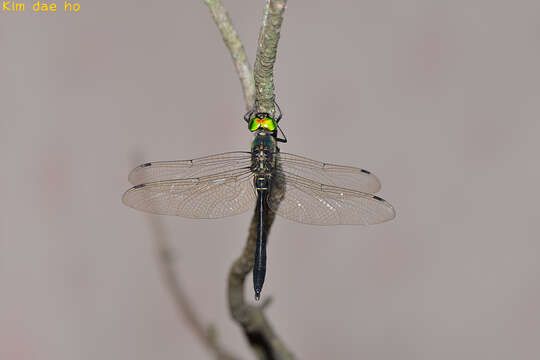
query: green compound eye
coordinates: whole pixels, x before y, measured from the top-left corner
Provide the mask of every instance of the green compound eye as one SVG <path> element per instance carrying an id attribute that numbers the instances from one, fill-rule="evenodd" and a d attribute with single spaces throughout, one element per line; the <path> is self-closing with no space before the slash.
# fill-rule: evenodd
<path id="1" fill-rule="evenodd" d="M 258 121 L 261 119 L 257 118 L 254 118 L 250 120 L 248 126 L 249 130 L 253 132 L 254 131 L 258 129 L 261 125 L 262 124 Z"/>
<path id="2" fill-rule="evenodd" d="M 274 131 L 276 128 L 276 124 L 274 120 L 275 119 L 269 118 L 268 117 L 263 119 L 262 120 L 262 127 L 265 129 L 270 131 Z"/>
<path id="3" fill-rule="evenodd" d="M 269 131 L 273 131 L 275 130 L 277 126 L 275 120 L 271 118 L 267 117 L 263 118 L 256 118 L 258 117 L 251 119 L 248 125 L 249 130 L 253 132 L 261 127 Z"/>

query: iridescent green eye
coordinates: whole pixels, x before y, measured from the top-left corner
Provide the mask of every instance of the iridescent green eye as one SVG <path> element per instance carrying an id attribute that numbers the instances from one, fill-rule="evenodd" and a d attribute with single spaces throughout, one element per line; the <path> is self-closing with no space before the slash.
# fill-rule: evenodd
<path id="1" fill-rule="evenodd" d="M 262 127 L 267 130 L 272 131 L 274 131 L 276 128 L 276 123 L 274 120 L 274 119 L 266 117 L 267 118 L 262 119 Z"/>
<path id="2" fill-rule="evenodd" d="M 260 120 L 259 118 L 254 118 L 249 121 L 248 126 L 249 130 L 253 132 L 254 131 L 258 129 L 261 125 Z"/>
<path id="3" fill-rule="evenodd" d="M 273 131 L 275 130 L 277 126 L 275 120 L 271 118 L 267 117 L 262 118 L 256 117 L 252 119 L 248 122 L 248 127 L 250 131 L 254 131 L 260 128 L 261 127 L 269 131 Z"/>

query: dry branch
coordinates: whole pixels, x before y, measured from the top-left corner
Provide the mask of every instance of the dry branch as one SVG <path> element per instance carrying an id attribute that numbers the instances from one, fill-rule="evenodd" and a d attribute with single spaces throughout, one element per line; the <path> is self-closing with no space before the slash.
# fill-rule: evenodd
<path id="1" fill-rule="evenodd" d="M 256 209 L 250 225 L 247 242 L 241 255 L 233 264 L 229 272 L 228 285 L 228 295 L 230 312 L 233 317 L 241 326 L 250 344 L 260 359 L 274 359 L 285 360 L 294 359 L 294 357 L 274 331 L 266 318 L 263 310 L 268 305 L 269 301 L 263 302 L 262 306 L 254 306 L 247 303 L 244 298 L 244 281 L 253 268 L 257 229 L 257 211 Z M 273 69 L 276 58 L 281 26 L 286 5 L 286 0 L 267 0 L 259 37 L 254 76 L 256 93 L 255 106 L 257 111 L 274 114 L 274 102 L 275 96 L 274 92 Z M 276 214 L 267 208 L 265 215 L 268 235 Z M 274 193 L 269 196 L 282 196 L 282 193 Z"/>
<path id="2" fill-rule="evenodd" d="M 257 111 L 274 114 L 274 92 L 273 69 L 276 57 L 281 25 L 286 5 L 286 0 L 267 0 L 259 37 L 255 67 L 255 74 L 252 73 L 244 48 L 226 10 L 219 0 L 204 0 L 210 10 L 214 20 L 233 59 L 241 83 L 247 111 L 256 106 Z M 241 326 L 250 344 L 260 359 L 270 359 L 289 360 L 295 358 L 274 331 L 264 314 L 264 310 L 270 303 L 269 297 L 258 306 L 249 305 L 244 298 L 244 284 L 246 277 L 253 268 L 257 221 L 255 213 L 250 226 L 247 242 L 241 255 L 233 264 L 229 272 L 228 285 L 228 298 L 231 315 Z M 198 338 L 215 356 L 219 360 L 233 360 L 238 359 L 219 343 L 213 327 L 203 325 L 182 287 L 176 274 L 163 225 L 155 216 L 151 220 L 160 269 L 165 284 L 175 302 L 177 311 L 183 316 Z M 265 215 L 268 234 L 275 217 L 271 210 L 266 209 Z M 283 196 L 277 190 L 272 196 Z"/>

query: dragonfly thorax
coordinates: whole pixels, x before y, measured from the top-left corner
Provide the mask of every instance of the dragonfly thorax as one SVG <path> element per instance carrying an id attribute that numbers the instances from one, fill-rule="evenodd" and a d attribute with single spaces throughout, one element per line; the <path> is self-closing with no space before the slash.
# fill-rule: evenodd
<path id="1" fill-rule="evenodd" d="M 274 155 L 276 151 L 276 145 L 274 137 L 270 134 L 263 131 L 258 131 L 252 143 L 251 154 L 252 152 L 252 164 L 251 168 L 254 173 L 259 174 L 269 174 L 275 166 L 275 159 Z"/>
<path id="2" fill-rule="evenodd" d="M 271 151 L 275 151 L 276 147 L 276 141 L 273 132 L 262 129 L 259 129 L 255 134 L 251 145 L 252 151 L 256 146 L 261 145 L 271 150 Z"/>

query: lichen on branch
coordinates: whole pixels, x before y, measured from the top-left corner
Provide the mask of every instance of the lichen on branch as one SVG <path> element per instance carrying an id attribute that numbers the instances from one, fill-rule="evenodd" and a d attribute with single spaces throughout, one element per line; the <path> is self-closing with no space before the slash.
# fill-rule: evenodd
<path id="1" fill-rule="evenodd" d="M 255 93 L 255 105 L 258 112 L 265 112 L 274 115 L 274 110 L 275 91 L 273 74 L 274 64 L 276 60 L 277 52 L 277 48 L 280 36 L 281 25 L 283 20 L 283 15 L 286 8 L 286 0 L 267 0 L 261 29 L 258 41 L 257 54 L 254 67 Z"/>

